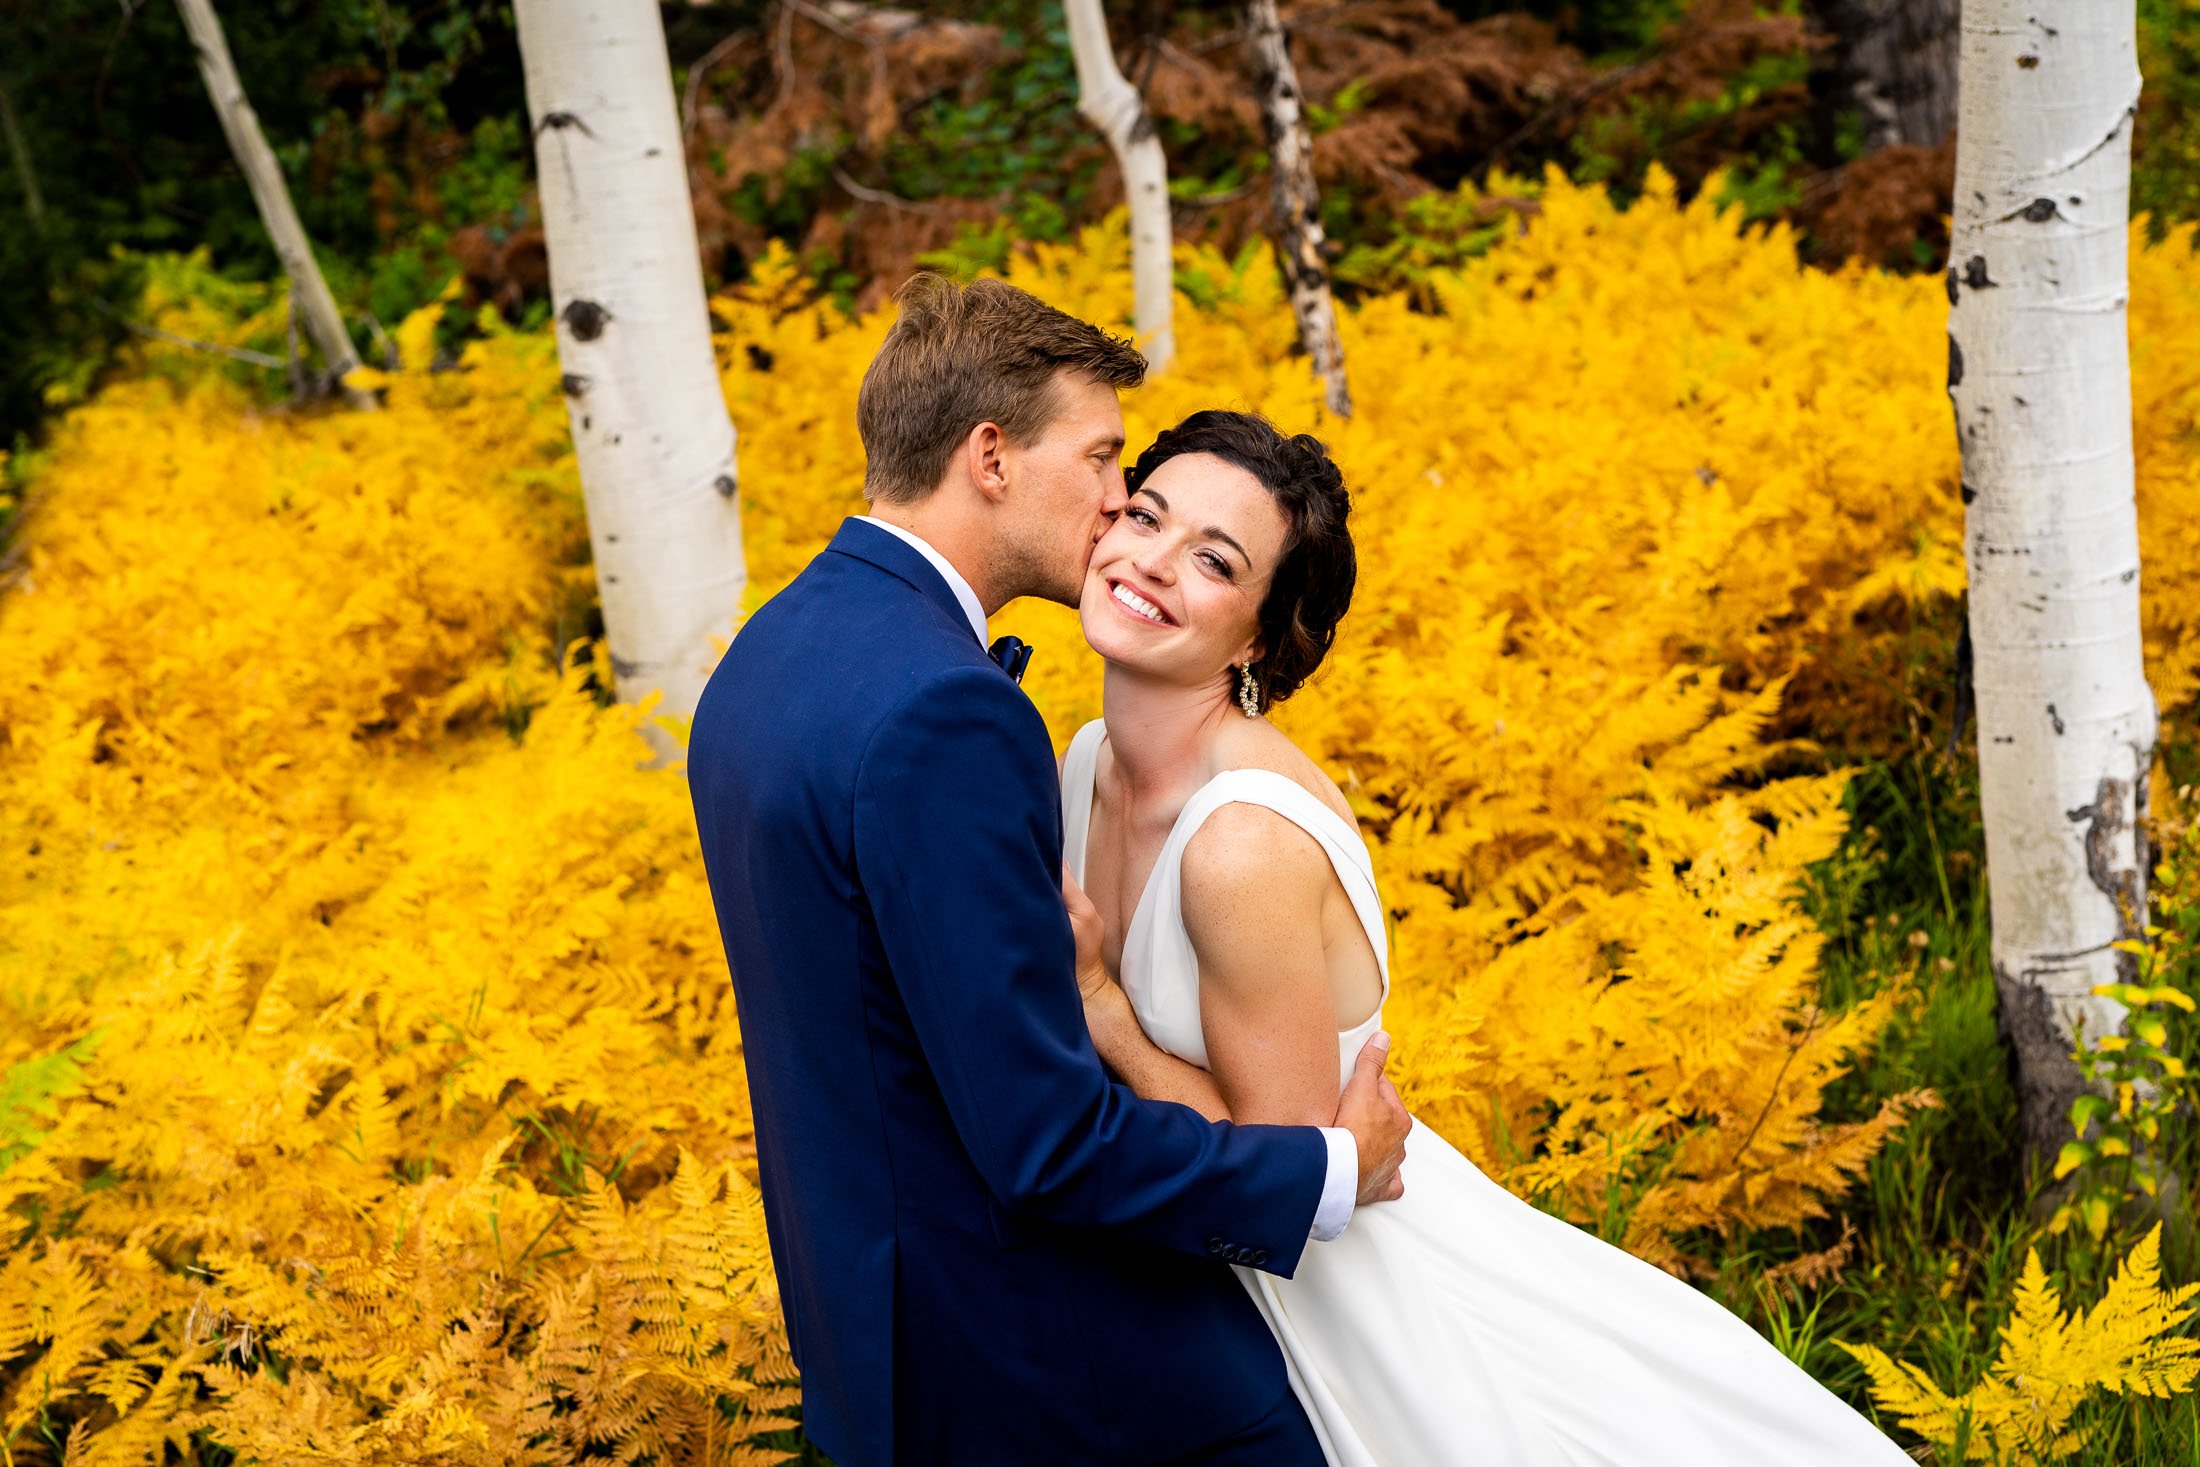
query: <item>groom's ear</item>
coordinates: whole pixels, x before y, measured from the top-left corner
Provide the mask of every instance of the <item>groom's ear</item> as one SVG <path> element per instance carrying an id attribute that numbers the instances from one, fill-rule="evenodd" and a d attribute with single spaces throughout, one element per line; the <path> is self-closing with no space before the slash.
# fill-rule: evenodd
<path id="1" fill-rule="evenodd" d="M 962 446 L 962 455 L 970 480 L 982 496 L 995 503 L 1000 502 L 1006 491 L 1006 473 L 1004 460 L 1005 438 L 998 424 L 988 421 L 979 423 L 967 436 Z"/>

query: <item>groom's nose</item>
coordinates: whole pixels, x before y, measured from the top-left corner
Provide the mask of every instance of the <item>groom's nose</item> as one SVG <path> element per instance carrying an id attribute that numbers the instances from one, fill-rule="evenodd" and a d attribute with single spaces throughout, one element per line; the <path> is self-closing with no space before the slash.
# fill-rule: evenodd
<path id="1" fill-rule="evenodd" d="M 1106 477 L 1101 512 L 1111 524 L 1128 505 L 1128 496 L 1124 476 L 1119 468 L 1113 468 Z"/>

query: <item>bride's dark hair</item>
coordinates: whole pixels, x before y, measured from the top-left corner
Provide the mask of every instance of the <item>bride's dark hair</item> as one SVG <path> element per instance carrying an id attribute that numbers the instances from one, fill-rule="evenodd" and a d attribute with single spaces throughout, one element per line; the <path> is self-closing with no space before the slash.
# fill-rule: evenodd
<path id="1" fill-rule="evenodd" d="M 1318 667 L 1334 644 L 1337 625 L 1348 609 L 1356 580 L 1356 552 L 1347 523 L 1351 503 L 1341 473 L 1318 438 L 1305 434 L 1285 436 L 1258 413 L 1203 409 L 1161 433 L 1125 474 L 1126 488 L 1134 492 L 1162 464 L 1183 454 L 1208 453 L 1245 470 L 1264 486 L 1283 509 L 1289 522 L 1284 549 L 1258 616 L 1266 653 L 1253 666 L 1262 711 L 1294 693 Z"/>

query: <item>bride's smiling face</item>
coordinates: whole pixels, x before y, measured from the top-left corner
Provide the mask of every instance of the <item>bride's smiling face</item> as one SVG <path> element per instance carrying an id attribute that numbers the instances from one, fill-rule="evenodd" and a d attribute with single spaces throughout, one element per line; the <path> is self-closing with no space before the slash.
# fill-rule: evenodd
<path id="1" fill-rule="evenodd" d="M 1288 538 L 1288 520 L 1281 506 L 1253 474 L 1213 454 L 1187 453 L 1169 459 L 1152 472 L 1093 550 L 1080 602 L 1081 625 L 1088 641 L 1105 660 L 1187 686 L 1201 686 L 1222 678 L 1228 689 L 1231 666 L 1260 656 L 1259 613 Z"/>

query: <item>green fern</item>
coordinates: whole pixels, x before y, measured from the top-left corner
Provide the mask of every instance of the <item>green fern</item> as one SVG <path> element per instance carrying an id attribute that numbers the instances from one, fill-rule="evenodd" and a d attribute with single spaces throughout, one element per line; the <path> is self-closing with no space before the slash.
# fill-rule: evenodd
<path id="1" fill-rule="evenodd" d="M 54 1118 L 60 1101 L 75 1091 L 96 1048 L 100 1031 L 95 1031 L 49 1055 L 17 1063 L 0 1076 L 0 1173 L 29 1153 L 48 1130 L 38 1122 Z"/>

